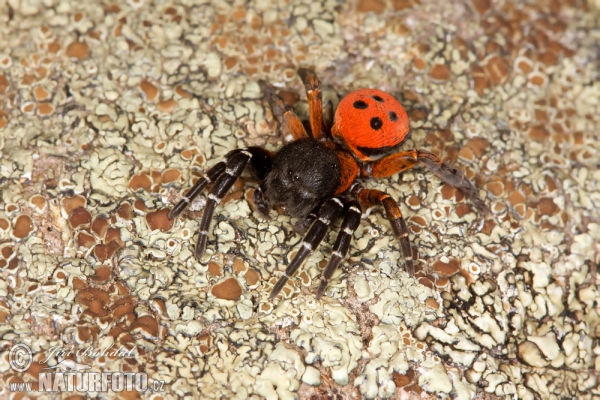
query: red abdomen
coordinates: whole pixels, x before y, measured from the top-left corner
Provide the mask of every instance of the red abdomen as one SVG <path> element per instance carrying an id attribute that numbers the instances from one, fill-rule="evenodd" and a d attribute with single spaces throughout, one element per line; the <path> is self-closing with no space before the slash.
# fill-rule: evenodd
<path id="1" fill-rule="evenodd" d="M 392 96 L 382 91 L 374 89 L 362 89 L 349 94 L 341 100 L 335 114 L 332 132 L 333 136 L 343 140 L 359 159 L 364 160 L 375 159 L 392 152 L 406 139 L 409 131 L 409 120 L 406 112 L 400 103 Z"/>

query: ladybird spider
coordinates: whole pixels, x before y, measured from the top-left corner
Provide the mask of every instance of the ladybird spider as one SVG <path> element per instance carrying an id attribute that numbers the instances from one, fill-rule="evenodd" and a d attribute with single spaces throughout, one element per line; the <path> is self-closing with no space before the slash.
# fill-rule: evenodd
<path id="1" fill-rule="evenodd" d="M 366 207 L 382 206 L 399 242 L 406 270 L 410 275 L 414 274 L 413 257 L 406 224 L 396 201 L 387 193 L 373 189 L 365 189 L 356 178 L 384 178 L 408 170 L 420 162 L 443 181 L 462 190 L 482 215 L 489 211 L 473 184 L 458 170 L 442 162 L 439 157 L 425 150 L 413 149 L 396 152 L 409 135 L 409 120 L 405 110 L 395 98 L 381 90 L 365 89 L 352 92 L 342 99 L 335 113 L 333 126 L 328 130 L 323 118 L 321 83 L 313 70 L 301 68 L 298 72 L 305 86 L 308 100 L 310 132 L 306 131 L 303 124 L 293 111 L 286 108 L 271 85 L 260 83 L 274 114 L 284 131 L 290 132 L 294 140 L 274 154 L 260 147 L 250 147 L 231 151 L 201 177 L 169 213 L 169 218 L 175 219 L 208 184 L 214 184 L 209 194 L 199 228 L 195 256 L 199 261 L 205 251 L 211 219 L 217 206 L 249 163 L 261 182 L 254 193 L 254 201 L 259 212 L 266 216 L 273 207 L 279 206 L 292 216 L 299 218 L 309 226 L 299 250 L 271 291 L 270 298 L 276 297 L 290 278 L 322 240 L 333 219 L 344 216 L 330 259 L 323 272 L 316 298 L 322 297 L 332 275 L 349 250 L 351 239 L 361 220 L 361 204 Z"/>

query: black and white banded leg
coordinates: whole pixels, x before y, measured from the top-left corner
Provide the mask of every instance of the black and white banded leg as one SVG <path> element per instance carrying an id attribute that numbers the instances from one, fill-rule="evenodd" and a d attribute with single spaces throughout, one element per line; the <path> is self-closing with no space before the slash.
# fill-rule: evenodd
<path id="1" fill-rule="evenodd" d="M 205 250 L 208 236 L 208 232 L 214 211 L 216 207 L 243 172 L 248 162 L 251 162 L 253 169 L 260 179 L 263 179 L 270 170 L 272 157 L 271 153 L 259 147 L 251 147 L 244 149 L 237 149 L 232 151 L 225 156 L 225 160 L 218 163 L 214 166 L 203 176 L 198 181 L 188 192 L 185 196 L 173 209 L 169 214 L 169 218 L 173 219 L 179 215 L 191 202 L 209 183 L 214 182 L 213 186 L 208 196 L 207 202 L 202 217 L 198 233 L 199 234 L 195 251 L 195 259 L 200 260 Z"/>
<path id="2" fill-rule="evenodd" d="M 353 235 L 360 223 L 360 219 L 362 214 L 359 203 L 356 199 L 349 201 L 347 210 L 335 243 L 333 247 L 332 256 L 325 268 L 323 272 L 320 284 L 317 290 L 316 297 L 318 300 L 323 295 L 332 276 L 342 260 L 344 259 L 348 252 Z"/>
<path id="3" fill-rule="evenodd" d="M 275 298 L 280 292 L 288 281 L 294 274 L 305 260 L 320 243 L 324 237 L 332 221 L 340 215 L 343 210 L 344 206 L 341 200 L 337 197 L 333 197 L 325 202 L 319 210 L 317 218 L 312 224 L 305 236 L 302 245 L 291 262 L 286 269 L 282 276 L 272 289 L 270 296 L 271 299 Z"/>

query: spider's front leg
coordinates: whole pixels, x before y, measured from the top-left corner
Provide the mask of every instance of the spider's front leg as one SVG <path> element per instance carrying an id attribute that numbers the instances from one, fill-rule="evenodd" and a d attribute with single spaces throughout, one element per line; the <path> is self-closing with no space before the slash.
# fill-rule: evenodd
<path id="1" fill-rule="evenodd" d="M 332 220 L 336 218 L 343 210 L 343 203 L 339 198 L 333 197 L 326 201 L 319 210 L 317 218 L 312 224 L 310 228 L 304 237 L 302 245 L 291 262 L 286 269 L 282 276 L 272 289 L 270 296 L 271 299 L 275 298 L 280 292 L 288 281 L 294 274 L 305 260 L 320 243 L 324 237 L 329 226 Z"/>
<path id="2" fill-rule="evenodd" d="M 386 157 L 366 165 L 361 172 L 365 176 L 369 176 L 377 178 L 385 178 L 414 167 L 418 162 L 422 162 L 427 168 L 444 182 L 461 190 L 470 200 L 477 209 L 480 214 L 484 216 L 489 213 L 489 208 L 481 199 L 476 188 L 470 180 L 460 171 L 442 162 L 440 158 L 429 151 L 417 149 L 410 149 Z"/>
<path id="3" fill-rule="evenodd" d="M 237 149 L 230 152 L 225 156 L 225 160 L 218 163 L 206 172 L 186 194 L 182 200 L 173 208 L 169 214 L 169 218 L 173 219 L 177 217 L 209 183 L 214 182 L 211 191 L 210 191 L 200 224 L 195 252 L 195 259 L 200 260 L 205 250 L 208 236 L 208 232 L 214 211 L 216 207 L 221 201 L 229 190 L 240 176 L 248 163 L 250 162 L 259 179 L 263 180 L 271 168 L 272 156 L 270 152 L 258 147 L 251 147 L 244 149 Z"/>
<path id="4" fill-rule="evenodd" d="M 302 122 L 294 112 L 286 107 L 280 97 L 276 94 L 273 86 L 264 81 L 260 80 L 259 83 L 275 117 L 279 123 L 284 136 L 291 134 L 294 140 L 302 138 L 308 138 L 309 136 L 306 131 Z"/>
<path id="5" fill-rule="evenodd" d="M 365 189 L 361 186 L 357 184 L 352 189 L 352 193 L 356 195 L 361 203 L 368 207 L 377 206 L 383 206 L 386 212 L 386 217 L 390 222 L 394 232 L 400 243 L 401 251 L 404 259 L 406 272 L 412 277 L 414 274 L 414 266 L 412 250 L 408 236 L 408 229 L 397 202 L 388 194 L 379 190 L 369 189 Z"/>
<path id="6" fill-rule="evenodd" d="M 321 83 L 313 70 L 304 68 L 301 68 L 297 71 L 300 77 L 305 86 L 309 108 L 309 115 L 312 137 L 316 139 L 320 139 L 329 136 L 324 123 L 323 114 Z"/>

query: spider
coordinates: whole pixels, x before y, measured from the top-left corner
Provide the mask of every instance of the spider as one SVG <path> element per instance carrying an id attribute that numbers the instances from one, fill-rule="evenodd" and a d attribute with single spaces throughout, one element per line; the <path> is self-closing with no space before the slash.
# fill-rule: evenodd
<path id="1" fill-rule="evenodd" d="M 260 82 L 269 104 L 282 129 L 292 134 L 293 140 L 274 154 L 260 147 L 250 147 L 232 150 L 201 177 L 169 213 L 169 218 L 175 219 L 207 185 L 212 184 L 200 224 L 195 252 L 196 259 L 200 260 L 206 248 L 209 229 L 214 209 L 249 164 L 261 182 L 254 192 L 254 200 L 257 210 L 266 217 L 273 207 L 278 206 L 291 216 L 300 218 L 308 228 L 299 250 L 271 291 L 270 298 L 275 298 L 309 255 L 321 242 L 333 220 L 343 216 L 340 230 L 332 250 L 332 255 L 323 272 L 316 294 L 317 299 L 322 296 L 335 270 L 348 253 L 350 242 L 362 216 L 361 207 L 382 206 L 400 244 L 402 257 L 407 273 L 414 276 L 413 256 L 406 224 L 397 202 L 388 194 L 379 190 L 364 188 L 357 178 L 385 178 L 407 170 L 421 163 L 444 182 L 462 190 L 481 214 L 487 214 L 488 208 L 480 198 L 475 187 L 462 172 L 442 162 L 439 157 L 425 150 L 413 149 L 397 151 L 409 135 L 409 119 L 402 105 L 391 95 L 376 89 L 363 89 L 352 92 L 341 100 L 335 114 L 332 128 L 324 125 L 321 84 L 313 70 L 301 68 L 298 72 L 306 88 L 309 110 L 309 132 L 293 111 L 287 108 L 268 83 Z"/>

